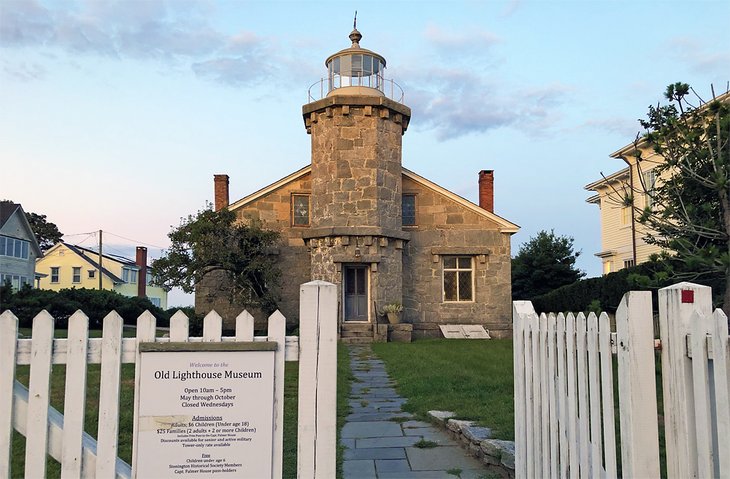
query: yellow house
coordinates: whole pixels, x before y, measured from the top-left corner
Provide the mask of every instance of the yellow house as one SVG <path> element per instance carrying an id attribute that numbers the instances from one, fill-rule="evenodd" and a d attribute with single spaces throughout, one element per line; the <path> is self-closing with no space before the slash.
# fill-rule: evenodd
<path id="1" fill-rule="evenodd" d="M 143 247 L 137 247 L 137 259 L 134 261 L 117 255 L 103 254 L 100 269 L 98 252 L 76 245 L 65 243 L 58 243 L 46 252 L 43 258 L 38 259 L 36 263 L 36 272 L 44 275 L 39 281 L 39 289 L 58 290 L 72 288 L 100 289 L 99 275 L 101 270 L 101 289 L 115 291 L 127 297 L 146 296 L 154 305 L 167 310 L 167 291 L 161 287 L 154 285 L 152 281 L 151 268 L 146 264 L 147 250 Z"/>
<path id="2" fill-rule="evenodd" d="M 655 153 L 651 147 L 642 140 L 636 143 L 633 142 L 612 153 L 610 157 L 622 161 L 626 167 L 585 186 L 586 190 L 594 192 L 586 201 L 599 206 L 601 222 L 601 251 L 594 254 L 602 260 L 602 272 L 606 274 L 647 261 L 652 254 L 660 253 L 662 249 L 655 245 L 647 244 L 644 240 L 649 230 L 638 222 L 638 213 L 651 203 L 651 193 L 657 181 L 656 167 L 665 161 L 663 157 Z M 726 102 L 730 101 L 730 92 L 717 97 L 718 101 Z M 637 163 L 637 147 L 641 152 L 641 162 Z M 633 207 L 627 202 L 625 198 L 633 198 Z"/>

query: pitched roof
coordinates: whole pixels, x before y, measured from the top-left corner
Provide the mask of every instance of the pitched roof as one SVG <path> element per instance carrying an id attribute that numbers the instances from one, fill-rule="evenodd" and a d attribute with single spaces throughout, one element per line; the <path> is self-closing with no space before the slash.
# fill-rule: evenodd
<path id="1" fill-rule="evenodd" d="M 36 257 L 42 257 L 43 254 L 33 231 L 28 221 L 25 213 L 20 204 L 17 204 L 11 201 L 0 201 L 0 229 L 4 226 L 15 213 L 19 212 L 20 216 L 20 220 L 24 225 L 30 238 L 30 243 L 36 254 Z"/>
<path id="2" fill-rule="evenodd" d="M 475 213 L 491 220 L 499 225 L 501 231 L 507 233 L 515 233 L 519 230 L 519 226 L 495 214 L 484 209 L 472 202 L 403 167 L 401 173 L 410 179 L 434 191 L 443 195 L 456 202 Z M 269 185 L 229 205 L 229 209 L 233 210 L 244 206 L 302 177 L 311 172 L 311 165 L 308 165 Z"/>
<path id="3" fill-rule="evenodd" d="M 99 270 L 98 257 L 98 252 L 81 246 L 60 242 L 47 251 L 47 255 L 63 246 L 83 259 L 95 269 Z M 128 266 L 136 266 L 135 262 L 127 258 L 121 256 L 109 254 L 102 254 L 102 264 L 103 266 L 104 260 L 113 261 Z M 107 276 L 115 283 L 123 283 L 124 281 L 106 268 L 102 266 L 102 272 L 102 273 Z"/>
<path id="4" fill-rule="evenodd" d="M 1 229 L 5 224 L 10 218 L 16 212 L 20 205 L 9 201 L 2 201 L 0 204 L 0 227 Z"/>

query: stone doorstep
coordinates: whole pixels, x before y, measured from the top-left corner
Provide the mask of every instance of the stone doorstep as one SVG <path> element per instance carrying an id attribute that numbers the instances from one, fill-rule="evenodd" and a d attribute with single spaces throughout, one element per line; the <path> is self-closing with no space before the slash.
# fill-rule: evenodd
<path id="1" fill-rule="evenodd" d="M 501 472 L 509 477 L 515 477 L 515 466 L 514 459 L 515 449 L 513 441 L 491 439 L 492 432 L 490 428 L 477 426 L 471 421 L 452 419 L 455 414 L 449 411 L 428 411 L 429 416 L 433 418 L 435 423 L 442 425 L 462 447 L 473 456 L 481 460 L 485 465 L 498 468 Z"/>

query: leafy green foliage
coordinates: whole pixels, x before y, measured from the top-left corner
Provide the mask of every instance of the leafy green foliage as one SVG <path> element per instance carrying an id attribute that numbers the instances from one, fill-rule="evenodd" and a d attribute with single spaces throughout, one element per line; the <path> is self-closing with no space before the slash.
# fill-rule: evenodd
<path id="1" fill-rule="evenodd" d="M 48 221 L 46 215 L 41 215 L 30 212 L 26 212 L 26 217 L 35 236 L 41 250 L 46 251 L 62 240 L 63 234 L 54 223 Z"/>
<path id="2" fill-rule="evenodd" d="M 216 294 L 227 295 L 230 301 L 246 307 L 262 308 L 268 315 L 276 310 L 277 296 L 280 274 L 272 250 L 280 239 L 277 232 L 265 230 L 256 224 L 247 225 L 236 222 L 236 214 L 227 210 L 213 211 L 209 208 L 188 217 L 182 221 L 180 226 L 169 233 L 171 245 L 164 256 L 153 262 L 153 270 L 159 284 L 169 287 L 180 287 L 186 292 L 192 292 L 205 279 L 207 287 L 214 287 Z"/>
<path id="3" fill-rule="evenodd" d="M 572 237 L 554 235 L 554 231 L 547 232 L 543 230 L 520 247 L 518 254 L 512 260 L 512 297 L 516 300 L 528 300 L 536 296 L 546 293 L 562 286 L 576 282 L 586 274 L 575 267 L 575 263 L 580 253 L 574 251 Z"/>
<path id="4" fill-rule="evenodd" d="M 116 292 L 104 290 L 93 290 L 82 288 L 63 289 L 57 292 L 49 290 L 34 289 L 26 285 L 15 293 L 7 282 L 0 287 L 0 310 L 11 310 L 19 319 L 20 327 L 31 327 L 33 318 L 44 309 L 54 317 L 56 328 L 66 329 L 68 322 L 68 318 L 79 309 L 89 317 L 89 328 L 94 329 L 101 329 L 104 317 L 114 309 L 127 323 L 135 324 L 138 317 L 146 310 L 150 311 L 157 319 L 158 326 L 168 326 L 170 315 L 144 298 L 123 296 Z"/>
<path id="5" fill-rule="evenodd" d="M 673 261 L 682 265 L 663 271 L 677 279 L 696 280 L 703 277 L 709 279 L 730 277 L 730 105 L 727 100 L 692 103 L 689 86 L 683 82 L 667 86 L 665 97 L 671 102 L 666 105 L 650 106 L 645 120 L 639 120 L 648 133 L 636 142 L 636 156 L 638 168 L 651 166 L 652 160 L 639 148 L 645 144 L 655 153 L 662 156 L 665 162 L 653 167 L 660 180 L 653 189 L 643 184 L 646 193 L 652 197 L 651 205 L 644 207 L 638 219 L 652 231 L 644 240 L 672 252 Z M 725 294 L 725 304 L 730 304 L 730 289 Z"/>

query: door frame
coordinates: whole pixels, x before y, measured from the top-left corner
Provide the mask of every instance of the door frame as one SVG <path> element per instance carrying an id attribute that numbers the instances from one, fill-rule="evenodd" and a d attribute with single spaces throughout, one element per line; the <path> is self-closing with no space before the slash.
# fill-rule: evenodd
<path id="1" fill-rule="evenodd" d="M 371 302 L 371 268 L 369 264 L 357 263 L 342 263 L 342 283 L 341 287 L 342 291 L 342 305 L 341 309 L 342 313 L 342 323 L 358 323 L 362 324 L 371 322 L 371 310 L 370 306 Z M 347 271 L 348 268 L 365 269 L 366 285 L 366 300 L 365 305 L 367 313 L 367 319 L 363 320 L 348 320 L 346 314 L 346 293 Z"/>

